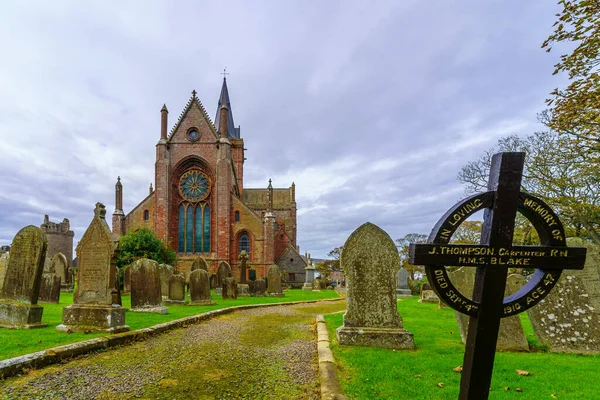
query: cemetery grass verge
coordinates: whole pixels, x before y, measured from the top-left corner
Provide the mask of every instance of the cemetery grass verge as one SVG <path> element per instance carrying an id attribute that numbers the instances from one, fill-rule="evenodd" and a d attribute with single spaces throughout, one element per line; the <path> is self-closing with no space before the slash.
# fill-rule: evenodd
<path id="1" fill-rule="evenodd" d="M 66 306 L 72 304 L 72 293 L 62 292 L 59 304 L 38 303 L 44 307 L 42 322 L 48 324 L 46 328 L 26 329 L 1 329 L 0 360 L 11 358 L 59 346 L 83 341 L 109 335 L 105 333 L 74 333 L 68 334 L 56 331 L 56 326 L 62 323 L 62 309 Z M 340 298 L 335 291 L 327 290 L 316 292 L 293 289 L 285 292 L 285 297 L 239 297 L 235 300 L 225 300 L 213 293 L 213 300 L 217 303 L 209 306 L 167 305 L 169 310 L 168 314 L 162 314 L 140 313 L 128 311 L 126 315 L 126 323 L 132 331 L 151 327 L 155 325 L 215 310 L 243 305 L 268 304 L 302 301 L 333 299 Z M 123 305 L 126 309 L 130 307 L 130 296 L 122 296 Z"/>
<path id="2" fill-rule="evenodd" d="M 335 358 L 343 393 L 354 400 L 367 399 L 457 399 L 459 391 L 461 374 L 452 370 L 456 367 L 462 365 L 464 352 L 453 310 L 447 309 L 439 310 L 436 304 L 418 302 L 418 298 L 398 300 L 398 309 L 403 318 L 404 328 L 414 333 L 415 351 L 404 351 L 363 347 L 339 346 L 334 330 L 343 324 L 343 313 L 325 315 L 330 341 L 330 346 Z M 521 314 L 525 332 L 532 350 L 528 353 L 497 352 L 489 399 L 593 399 L 599 397 L 598 382 L 600 378 L 598 367 L 600 356 L 549 353 L 538 342 L 526 314 Z M 515 370 L 529 371 L 529 376 L 519 376 Z M 516 392 L 517 387 L 523 392 Z"/>

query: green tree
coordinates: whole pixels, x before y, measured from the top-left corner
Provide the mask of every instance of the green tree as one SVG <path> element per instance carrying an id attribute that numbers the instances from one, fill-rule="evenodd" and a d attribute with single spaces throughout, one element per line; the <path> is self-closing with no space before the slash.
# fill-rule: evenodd
<path id="1" fill-rule="evenodd" d="M 570 53 L 560 55 L 560 61 L 555 66 L 553 74 L 567 73 L 569 78 L 569 85 L 562 89 L 557 88 L 552 91 L 547 103 L 551 108 L 550 112 L 545 115 L 545 121 L 550 128 L 562 134 L 566 134 L 572 137 L 581 151 L 593 151 L 596 162 L 600 157 L 600 139 L 598 132 L 600 125 L 600 77 L 599 73 L 600 59 L 600 2 L 596 0 L 581 0 L 577 1 L 559 0 L 558 3 L 562 8 L 554 25 L 554 31 L 541 45 L 549 53 L 557 44 L 569 44 L 568 49 L 573 49 Z"/>
<path id="2" fill-rule="evenodd" d="M 315 266 L 317 270 L 322 278 L 327 278 L 332 272 L 341 270 L 340 262 L 340 258 L 343 246 L 339 246 L 330 251 L 327 256 L 332 259 L 325 260 L 321 262 L 316 263 Z"/>
<path id="3" fill-rule="evenodd" d="M 523 175 L 522 190 L 533 193 L 549 204 L 561 218 L 568 236 L 587 236 L 595 242 L 600 244 L 600 236 L 598 232 L 600 225 L 600 171 L 594 161 L 584 153 L 578 152 L 578 145 L 571 137 L 551 132 L 538 132 L 523 138 L 513 135 L 499 140 L 496 146 L 484 153 L 480 158 L 465 165 L 457 177 L 465 185 L 467 194 L 486 190 L 492 155 L 499 151 L 526 151 L 525 167 Z M 529 223 L 522 217 L 518 217 L 515 233 L 515 242 L 525 244 L 534 243 L 538 240 Z M 518 233 L 521 237 L 517 238 Z"/>
<path id="4" fill-rule="evenodd" d="M 176 253 L 166 247 L 160 239 L 156 237 L 155 233 L 151 230 L 147 228 L 140 228 L 127 233 L 127 234 L 120 237 L 120 252 L 117 261 L 117 267 L 122 268 L 141 258 L 146 258 L 154 260 L 161 264 L 172 264 L 176 258 Z"/>
<path id="5" fill-rule="evenodd" d="M 453 234 L 451 238 L 451 243 L 462 244 L 479 244 L 480 242 L 482 225 L 482 221 L 470 220 L 466 220 L 460 224 L 456 230 Z"/>
<path id="6" fill-rule="evenodd" d="M 395 241 L 397 246 L 400 258 L 400 263 L 401 267 L 405 269 L 409 273 L 410 280 L 414 281 L 416 278 L 416 274 L 420 275 L 424 274 L 424 266 L 413 265 L 408 263 L 409 249 L 410 243 L 425 243 L 429 237 L 427 235 L 416 233 L 410 233 Z"/>

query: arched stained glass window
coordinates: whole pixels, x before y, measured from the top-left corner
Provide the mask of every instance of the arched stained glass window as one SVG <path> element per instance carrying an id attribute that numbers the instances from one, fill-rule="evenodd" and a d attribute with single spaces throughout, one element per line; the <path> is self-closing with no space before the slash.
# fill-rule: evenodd
<path id="1" fill-rule="evenodd" d="M 184 173 L 181 177 L 179 183 L 179 192 L 184 201 L 179 207 L 178 218 L 178 251 L 191 253 L 204 252 L 210 252 L 211 235 L 210 222 L 210 208 L 208 204 L 208 199 L 211 187 L 210 178 L 202 171 L 193 169 Z"/>
<path id="2" fill-rule="evenodd" d="M 246 251 L 249 256 L 250 254 L 250 239 L 248 234 L 244 233 L 243 233 L 239 236 L 238 247 L 238 255 L 242 250 Z"/>

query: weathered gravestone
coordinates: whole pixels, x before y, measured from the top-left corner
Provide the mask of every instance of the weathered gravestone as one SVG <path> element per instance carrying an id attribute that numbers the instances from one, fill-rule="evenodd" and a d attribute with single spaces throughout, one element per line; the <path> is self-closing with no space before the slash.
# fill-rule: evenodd
<path id="1" fill-rule="evenodd" d="M 128 331 L 129 327 L 125 323 L 126 310 L 120 306 L 120 293 L 116 285 L 117 281 L 117 273 L 116 260 L 118 253 L 118 240 L 112 233 L 105 220 L 106 210 L 103 204 L 97 203 L 94 212 L 94 217 L 88 228 L 82 237 L 76 249 L 78 260 L 78 272 L 77 287 L 73 297 L 74 304 L 63 308 L 63 323 L 55 329 L 65 332 L 84 331 L 102 331 L 114 333 Z"/>
<path id="2" fill-rule="evenodd" d="M 199 256 L 193 260 L 190 273 L 191 272 L 195 271 L 197 269 L 202 269 L 208 272 L 208 264 L 206 260 L 203 257 Z"/>
<path id="3" fill-rule="evenodd" d="M 283 297 L 284 295 L 282 290 L 281 279 L 281 272 L 279 268 L 276 264 L 272 264 L 269 268 L 267 272 L 268 284 L 267 291 L 269 296 L 276 297 Z"/>
<path id="4" fill-rule="evenodd" d="M 398 298 L 412 298 L 412 293 L 409 287 L 408 282 L 409 274 L 404 268 L 400 268 L 396 276 L 397 284 L 396 290 L 396 294 Z"/>
<path id="5" fill-rule="evenodd" d="M 587 247 L 587 256 L 584 269 L 564 271 L 560 279 L 551 293 L 546 297 L 534 308 L 528 310 L 528 314 L 537 337 L 541 344 L 548 346 L 550 351 L 555 352 L 586 354 L 600 353 L 600 258 L 598 245 L 576 238 L 571 238 L 567 241 L 570 246 Z"/>
<path id="6" fill-rule="evenodd" d="M 240 297 L 250 297 L 250 288 L 249 284 L 237 284 L 237 296 Z"/>
<path id="7" fill-rule="evenodd" d="M 175 274 L 170 277 L 169 283 L 169 292 L 167 303 L 170 304 L 186 304 L 185 295 L 186 294 L 185 287 L 185 276 L 182 274 Z"/>
<path id="8" fill-rule="evenodd" d="M 238 289 L 237 283 L 233 277 L 228 277 L 223 279 L 222 294 L 222 298 L 225 299 L 237 299 Z"/>
<path id="9" fill-rule="evenodd" d="M 242 250 L 239 255 L 238 258 L 240 261 L 240 282 L 242 283 L 246 283 L 247 265 L 247 261 L 249 258 L 249 256 L 246 250 Z"/>
<path id="10" fill-rule="evenodd" d="M 221 261 L 218 268 L 216 273 L 217 277 L 217 284 L 216 288 L 222 288 L 223 279 L 227 277 L 231 277 L 232 273 L 230 265 L 226 262 L 225 261 Z"/>
<path id="11" fill-rule="evenodd" d="M 131 289 L 131 264 L 127 266 L 126 266 L 123 271 L 123 288 L 124 286 L 123 292 L 126 293 L 130 293 Z"/>
<path id="12" fill-rule="evenodd" d="M 72 282 L 70 275 L 69 267 L 67 259 L 65 255 L 59 252 L 54 255 L 51 260 L 52 268 L 55 272 L 56 276 L 60 277 L 61 283 L 61 291 L 66 292 L 73 292 L 73 284 L 68 282 Z"/>
<path id="13" fill-rule="evenodd" d="M 438 222 L 432 231 L 427 244 L 411 244 L 409 248 L 409 263 L 413 265 L 424 265 L 428 280 L 442 300 L 452 308 L 470 316 L 469 327 L 462 372 L 459 399 L 485 400 L 489 396 L 496 346 L 501 318 L 510 317 L 531 308 L 543 299 L 555 285 L 564 269 L 582 269 L 585 259 L 586 248 L 567 248 L 562 224 L 554 212 L 541 200 L 520 190 L 525 153 L 500 153 L 493 155 L 487 192 L 471 196 L 452 207 Z M 459 226 L 474 213 L 485 209 L 480 245 L 464 245 L 448 244 L 452 235 Z M 450 281 L 445 265 L 469 267 L 477 267 L 472 299 L 465 297 Z M 517 211 L 524 215 L 532 224 L 538 233 L 542 246 L 513 246 L 514 223 Z M 516 293 L 503 299 L 507 280 L 508 268 L 537 268 L 528 283 Z"/>
<path id="14" fill-rule="evenodd" d="M 501 319 L 496 349 L 498 350 L 509 351 L 528 351 L 529 347 L 527 339 L 523 330 L 522 324 L 519 315 Z M 455 271 L 448 273 L 449 278 L 460 292 L 467 297 L 472 298 L 474 283 L 475 285 L 475 268 L 463 267 Z M 505 294 L 506 298 L 521 289 L 525 282 L 525 278 L 521 275 L 510 274 L 507 279 Z M 455 315 L 463 344 L 466 343 L 469 323 L 469 317 L 462 313 L 455 311 Z"/>
<path id="15" fill-rule="evenodd" d="M 9 256 L 9 252 L 6 252 L 1 255 L 0 256 L 0 290 L 2 289 L 6 273 L 6 269 L 8 262 Z"/>
<path id="16" fill-rule="evenodd" d="M 218 286 L 218 278 L 216 274 L 211 274 L 209 279 L 210 285 L 210 289 L 216 289 Z"/>
<path id="17" fill-rule="evenodd" d="M 414 349 L 414 341 L 412 333 L 404 329 L 402 319 L 397 309 L 396 286 L 395 276 L 400 266 L 400 260 L 396 246 L 387 233 L 372 223 L 365 223 L 353 232 L 345 243 L 341 254 L 340 263 L 345 275 L 347 295 L 347 308 L 344 317 L 344 324 L 335 331 L 340 345 L 372 346 L 396 349 Z"/>
<path id="18" fill-rule="evenodd" d="M 209 283 L 209 279 L 208 272 L 202 269 L 198 269 L 191 272 L 189 279 L 189 286 L 191 301 L 190 305 L 210 305 L 215 303 L 212 299 Z"/>
<path id="19" fill-rule="evenodd" d="M 312 283 L 315 278 L 315 274 L 316 268 L 312 265 L 312 261 L 311 259 L 309 263 L 305 269 L 305 281 L 303 286 L 303 290 L 313 290 L 313 285 Z"/>
<path id="20" fill-rule="evenodd" d="M 264 296 L 266 291 L 267 287 L 265 279 L 261 277 L 260 279 L 255 280 L 253 287 L 253 295 L 256 297 L 260 297 Z"/>
<path id="21" fill-rule="evenodd" d="M 138 259 L 130 266 L 131 292 L 131 311 L 136 312 L 145 312 L 163 314 L 168 314 L 168 309 L 162 303 L 162 290 L 160 278 L 159 264 L 156 261 L 148 259 Z"/>
<path id="22" fill-rule="evenodd" d="M 312 290 L 315 291 L 320 291 L 321 289 L 321 279 L 319 278 L 314 278 L 311 283 L 312 285 Z"/>
<path id="23" fill-rule="evenodd" d="M 420 297 L 419 302 L 436 303 L 436 305 L 439 301 L 439 299 L 437 295 L 433 290 L 421 289 L 421 293 Z"/>
<path id="24" fill-rule="evenodd" d="M 21 229 L 13 239 L 4 279 L 3 285 L 0 289 L 0 327 L 13 328 L 34 328 L 48 326 L 41 323 L 43 308 L 37 304 L 47 247 L 47 241 L 44 233 L 37 227 L 30 225 Z"/>
<path id="25" fill-rule="evenodd" d="M 59 303 L 61 287 L 61 278 L 55 274 L 56 271 L 54 265 L 50 259 L 46 258 L 44 265 L 44 269 L 42 275 L 40 283 L 40 290 L 39 294 L 38 301 L 42 302 L 46 302 L 58 304 Z"/>
<path id="26" fill-rule="evenodd" d="M 165 264 L 158 264 L 160 278 L 161 286 L 161 293 L 163 297 L 168 297 L 169 289 L 169 282 L 174 273 L 174 269 L 172 266 Z"/>

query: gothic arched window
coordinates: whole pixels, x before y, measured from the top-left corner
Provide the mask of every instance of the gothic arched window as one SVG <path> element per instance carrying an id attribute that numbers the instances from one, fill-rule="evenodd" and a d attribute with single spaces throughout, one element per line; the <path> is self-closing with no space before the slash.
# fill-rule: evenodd
<path id="1" fill-rule="evenodd" d="M 178 212 L 178 252 L 210 252 L 210 207 L 207 200 L 210 192 L 210 182 L 208 176 L 202 171 L 193 169 L 188 171 L 181 176 L 179 183 L 179 192 L 184 201 L 180 204 Z"/>
<path id="2" fill-rule="evenodd" d="M 248 234 L 247 233 L 243 233 L 239 236 L 238 245 L 238 255 L 242 250 L 246 251 L 249 256 L 250 254 L 250 238 Z"/>

